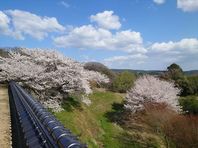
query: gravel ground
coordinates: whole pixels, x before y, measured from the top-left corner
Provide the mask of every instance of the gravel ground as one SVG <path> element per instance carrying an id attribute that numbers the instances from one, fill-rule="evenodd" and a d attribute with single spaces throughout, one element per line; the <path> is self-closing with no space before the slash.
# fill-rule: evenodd
<path id="1" fill-rule="evenodd" d="M 10 120 L 9 101 L 8 97 L 7 88 L 2 86 L 0 86 L 0 147 L 3 148 L 8 148 L 12 147 L 10 145 L 11 138 L 9 137 L 11 137 L 10 130 Z"/>

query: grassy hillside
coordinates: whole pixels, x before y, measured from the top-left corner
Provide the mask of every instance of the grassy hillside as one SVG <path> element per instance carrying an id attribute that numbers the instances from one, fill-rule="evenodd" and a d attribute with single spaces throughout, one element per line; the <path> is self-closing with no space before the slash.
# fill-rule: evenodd
<path id="1" fill-rule="evenodd" d="M 55 116 L 63 123 L 65 127 L 69 128 L 72 132 L 79 136 L 82 142 L 88 144 L 88 147 L 95 148 L 99 147 L 114 148 L 124 148 L 133 147 L 137 148 L 142 147 L 158 147 L 155 141 L 154 143 L 151 138 L 148 145 L 142 142 L 135 141 L 133 136 L 133 132 L 125 130 L 118 125 L 110 121 L 107 116 L 107 113 L 114 112 L 112 108 L 112 104 L 120 104 L 123 100 L 123 94 L 101 91 L 95 91 L 90 97 L 92 103 L 90 106 L 80 105 L 74 100 L 77 98 L 70 98 L 70 104 L 64 104 L 65 111 L 59 113 L 55 113 Z M 141 133 L 142 136 L 146 135 Z M 137 132 L 136 135 L 137 137 Z"/>
<path id="2" fill-rule="evenodd" d="M 118 139 L 115 137 L 118 136 L 124 130 L 115 124 L 108 122 L 108 118 L 107 120 L 104 115 L 107 111 L 111 110 L 111 104 L 114 102 L 120 102 L 124 99 L 119 95 L 116 95 L 112 93 L 94 92 L 90 97 L 92 101 L 92 103 L 89 107 L 85 106 L 82 105 L 81 108 L 75 108 L 75 106 L 72 110 L 68 111 L 65 111 L 58 113 L 55 114 L 58 119 L 68 128 L 72 130 L 75 134 L 79 136 L 82 141 L 87 143 L 89 147 L 103 147 L 101 146 L 110 147 L 119 147 L 120 144 Z"/>

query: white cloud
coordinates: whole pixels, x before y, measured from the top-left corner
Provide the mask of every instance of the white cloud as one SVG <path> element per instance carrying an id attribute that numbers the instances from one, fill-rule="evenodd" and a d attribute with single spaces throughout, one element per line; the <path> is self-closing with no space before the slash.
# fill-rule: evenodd
<path id="1" fill-rule="evenodd" d="M 198 39 L 194 38 L 185 38 L 178 41 L 171 41 L 167 42 L 155 43 L 152 44 L 147 47 L 147 52 L 145 53 L 139 54 L 141 53 L 135 53 L 127 55 L 121 56 L 116 56 L 104 59 L 103 63 L 112 68 L 121 68 L 142 69 L 158 69 L 165 70 L 167 66 L 175 62 L 182 66 L 185 70 L 194 69 L 198 66 Z"/>
<path id="2" fill-rule="evenodd" d="M 164 4 L 165 2 L 165 0 L 153 0 L 153 2 L 155 2 L 157 4 Z"/>
<path id="3" fill-rule="evenodd" d="M 181 9 L 186 12 L 197 11 L 198 11 L 198 0 L 177 0 L 177 8 Z"/>
<path id="4" fill-rule="evenodd" d="M 134 54 L 119 56 L 115 56 L 108 58 L 105 59 L 101 62 L 108 66 L 112 68 L 131 68 L 133 67 L 134 69 L 134 66 L 139 66 L 145 62 L 145 61 L 148 57 L 146 55 L 138 53 L 139 54 Z"/>
<path id="5" fill-rule="evenodd" d="M 154 61 L 156 58 L 156 61 L 159 61 L 166 66 L 174 62 L 178 63 L 179 64 L 186 69 L 193 69 L 193 67 L 197 67 L 198 57 L 198 39 L 194 38 L 185 38 L 178 41 L 172 41 L 159 43 L 155 43 L 150 46 L 148 50 L 150 60 L 154 66 L 155 63 L 151 61 Z M 191 63 L 192 65 L 189 64 Z"/>
<path id="6" fill-rule="evenodd" d="M 164 68 L 174 62 L 178 63 L 180 65 L 185 69 L 193 69 L 193 67 L 197 67 L 198 60 L 198 39 L 196 38 L 185 38 L 178 41 L 171 41 L 167 42 L 155 43 L 150 46 L 148 50 L 149 61 L 147 62 L 150 63 L 152 65 L 158 64 L 157 63 L 153 61 L 159 61 Z"/>
<path id="7" fill-rule="evenodd" d="M 135 54 L 123 56 L 115 56 L 108 58 L 104 59 L 105 62 L 116 62 L 120 61 L 125 62 L 123 61 L 133 60 L 131 59 L 136 60 L 142 60 L 147 58 L 147 56 L 143 54 L 138 53 L 140 54 Z"/>
<path id="8" fill-rule="evenodd" d="M 67 2 L 63 1 L 62 1 L 59 3 L 65 7 L 65 8 L 69 8 L 70 6 Z"/>
<path id="9" fill-rule="evenodd" d="M 138 32 L 130 30 L 121 30 L 113 32 L 109 29 L 116 29 L 120 28 L 121 25 L 119 21 L 119 17 L 115 15 L 113 15 L 113 11 L 104 11 L 104 12 L 93 15 L 90 16 L 91 22 L 97 21 L 98 25 L 99 26 L 93 26 L 93 24 L 85 25 L 73 28 L 67 32 L 67 34 L 60 36 L 56 37 L 53 39 L 56 46 L 66 48 L 90 49 L 95 49 L 114 50 L 118 50 L 130 53 L 136 52 L 140 53 L 144 53 L 147 51 L 146 50 L 143 46 L 143 40 L 140 32 Z"/>
<path id="10" fill-rule="evenodd" d="M 169 41 L 170 42 L 154 43 L 150 48 L 151 50 L 161 52 L 176 52 L 180 53 L 181 52 L 194 53 L 198 53 L 198 39 L 194 38 L 185 38 L 187 39 L 183 39 L 177 42 Z"/>
<path id="11" fill-rule="evenodd" d="M 103 11 L 105 12 L 98 13 L 95 15 L 91 15 L 90 18 L 91 22 L 95 22 L 97 23 L 99 27 L 107 29 L 119 29 L 121 26 L 121 24 L 119 20 L 119 16 L 112 14 L 115 12 L 111 11 Z"/>
<path id="12" fill-rule="evenodd" d="M 7 32 L 3 34 L 8 35 L 17 39 L 25 39 L 25 35 L 28 35 L 32 37 L 40 40 L 43 39 L 48 36 L 48 33 L 53 32 L 60 32 L 65 30 L 65 28 L 61 25 L 60 25 L 55 17 L 42 17 L 32 13 L 26 11 L 16 10 L 7 10 L 5 11 L 0 13 L 0 17 L 1 25 L 0 23 L 1 31 L 1 32 Z"/>
<path id="13" fill-rule="evenodd" d="M 177 8 L 181 9 L 185 12 L 187 12 L 198 11 L 198 0 L 177 0 Z M 153 0 L 153 2 L 159 5 L 163 4 L 167 1 L 165 0 Z"/>
<path id="14" fill-rule="evenodd" d="M 10 20 L 6 14 L 4 12 L 0 11 L 0 34 L 7 35 L 10 33 L 9 25 L 10 21 Z"/>
<path id="15" fill-rule="evenodd" d="M 145 50 L 142 45 L 143 40 L 140 33 L 138 32 L 133 31 L 129 30 L 119 31 L 113 34 L 113 33 L 108 30 L 102 28 L 98 28 L 91 25 L 86 25 L 78 27 L 72 29 L 67 35 L 65 35 L 54 38 L 54 41 L 57 46 L 66 48 L 70 48 L 91 49 L 96 49 L 117 50 L 121 50 L 127 52 L 146 52 L 146 48 Z"/>

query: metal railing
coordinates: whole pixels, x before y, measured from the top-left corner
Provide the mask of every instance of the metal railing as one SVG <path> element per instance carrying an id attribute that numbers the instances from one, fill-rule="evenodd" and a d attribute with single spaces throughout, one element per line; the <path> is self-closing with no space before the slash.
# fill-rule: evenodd
<path id="1" fill-rule="evenodd" d="M 12 134 L 12 146 L 18 148 L 22 148 L 26 147 L 33 148 L 70 148 L 84 148 L 88 146 L 82 144 L 78 141 L 77 137 L 72 134 L 70 130 L 64 128 L 62 124 L 50 113 L 37 101 L 23 89 L 19 85 L 12 81 L 9 84 L 8 90 L 9 94 L 11 118 Z"/>

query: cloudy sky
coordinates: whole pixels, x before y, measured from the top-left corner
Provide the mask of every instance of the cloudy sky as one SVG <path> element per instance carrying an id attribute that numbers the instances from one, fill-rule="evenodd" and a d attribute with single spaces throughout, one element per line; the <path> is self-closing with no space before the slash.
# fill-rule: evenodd
<path id="1" fill-rule="evenodd" d="M 183 69 L 187 70 L 198 69 L 198 0 L 82 0 L 33 0 L 2 0 L 0 3 L 0 47 L 14 47 L 18 46 L 32 48 L 38 48 L 57 49 L 67 56 L 80 61 L 96 61 L 101 62 L 112 68 L 142 69 L 149 70 L 163 70 L 170 64 L 174 62 L 179 64 Z"/>

